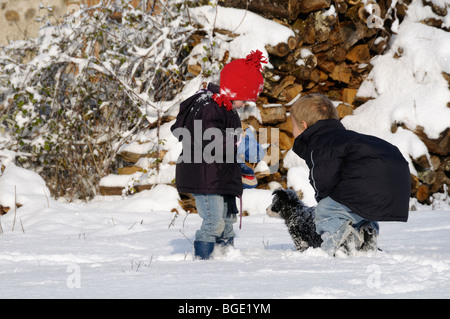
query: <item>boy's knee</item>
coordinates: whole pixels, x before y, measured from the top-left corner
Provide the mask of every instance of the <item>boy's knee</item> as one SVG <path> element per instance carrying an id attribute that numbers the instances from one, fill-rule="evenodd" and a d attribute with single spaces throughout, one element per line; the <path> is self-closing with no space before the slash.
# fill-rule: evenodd
<path id="1" fill-rule="evenodd" d="M 319 220 L 324 218 L 327 216 L 329 216 L 332 209 L 330 202 L 331 198 L 330 197 L 326 197 L 319 201 L 316 207 L 315 212 L 315 218 Z"/>

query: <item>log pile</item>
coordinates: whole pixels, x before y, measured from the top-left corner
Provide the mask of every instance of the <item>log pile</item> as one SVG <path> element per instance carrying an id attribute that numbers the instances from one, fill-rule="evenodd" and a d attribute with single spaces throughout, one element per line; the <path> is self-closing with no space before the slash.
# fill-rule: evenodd
<path id="1" fill-rule="evenodd" d="M 296 35 L 284 43 L 266 47 L 272 69 L 266 68 L 263 73 L 265 80 L 264 89 L 256 104 L 260 116 L 251 116 L 243 121 L 243 127 L 250 126 L 257 132 L 262 128 L 264 132 L 270 132 L 270 128 L 279 128 L 279 139 L 275 142 L 271 140 L 270 133 L 267 137 L 268 149 L 268 158 L 277 151 L 280 165 L 276 173 L 270 174 L 266 171 L 257 171 L 258 188 L 268 189 L 271 182 L 277 182 L 283 187 L 287 188 L 286 177 L 287 170 L 282 166 L 283 158 L 293 144 L 291 121 L 289 116 L 290 106 L 297 96 L 315 92 L 327 95 L 331 100 L 336 102 L 340 118 L 352 114 L 353 110 L 369 99 L 356 96 L 358 89 L 371 70 L 370 60 L 375 56 L 383 53 L 391 35 L 389 18 L 385 18 L 383 28 L 378 28 L 370 10 L 370 1 L 352 0 L 226 0 L 219 1 L 219 5 L 250 10 L 267 18 L 272 19 L 292 29 Z M 428 147 L 431 155 L 431 162 L 426 158 L 413 159 L 419 174 L 412 176 L 412 194 L 421 202 L 428 202 L 431 194 L 447 190 L 450 183 L 450 130 L 444 131 L 439 139 L 430 141 L 419 127 L 415 132 Z M 397 1 L 394 12 L 400 23 L 405 17 L 410 0 Z M 375 2 L 380 10 L 379 17 L 390 17 L 387 13 L 391 6 L 392 0 L 380 0 Z M 188 71 L 196 76 L 202 72 L 199 64 L 188 66 Z M 431 1 L 423 0 L 425 5 L 431 5 L 434 12 L 440 12 L 447 8 L 439 8 Z M 192 37 L 192 45 L 199 44 L 203 35 L 200 31 Z M 422 21 L 430 26 L 441 27 L 442 21 Z M 192 198 L 186 197 L 183 201 L 186 207 L 193 207 Z M 444 74 L 445 78 L 450 82 L 450 75 Z M 230 34 L 222 29 L 217 32 Z M 269 167 L 273 163 L 266 159 Z M 228 56 L 224 56 L 222 60 L 227 61 Z"/>
<path id="2" fill-rule="evenodd" d="M 252 119 L 245 121 L 256 128 L 273 126 L 280 129 L 280 138 L 278 148 L 280 152 L 280 163 L 287 150 L 292 147 L 293 139 L 289 116 L 283 121 L 282 117 L 271 113 L 271 108 L 266 108 L 267 104 L 281 103 L 283 111 L 290 112 L 289 103 L 300 93 L 304 94 L 318 92 L 327 95 L 331 100 L 340 103 L 337 107 L 340 118 L 352 114 L 353 110 L 369 99 L 356 96 L 357 91 L 371 69 L 369 61 L 375 56 L 383 53 L 392 33 L 390 29 L 392 21 L 385 19 L 383 29 L 375 27 L 370 5 L 377 3 L 379 10 L 378 15 L 385 18 L 392 2 L 391 0 L 370 1 L 365 4 L 358 0 L 302 0 L 298 1 L 260 0 L 226 0 L 218 3 L 225 6 L 247 9 L 288 26 L 295 32 L 296 36 L 288 39 L 287 43 L 281 43 L 274 47 L 267 47 L 270 62 L 275 68 L 264 71 L 265 87 L 258 101 L 258 107 L 264 114 L 261 124 Z M 431 140 L 424 134 L 423 128 L 417 127 L 414 132 L 426 145 L 431 155 L 430 159 L 423 157 L 412 160 L 419 176 L 411 175 L 412 195 L 421 202 L 430 203 L 430 197 L 433 193 L 449 191 L 450 181 L 450 128 L 443 132 L 438 139 Z M 448 7 L 440 7 L 431 1 L 423 0 L 423 4 L 431 7 L 432 11 L 443 19 L 426 19 L 422 23 L 449 31 L 443 26 Z M 263 174 L 259 179 L 260 188 L 266 188 L 269 181 L 279 181 L 285 187 L 285 169 L 281 166 L 277 174 L 268 176 Z M 410 0 L 396 2 L 395 8 L 396 18 L 401 22 L 405 16 Z M 450 90 L 450 74 L 442 74 L 448 82 Z M 283 8 L 283 14 L 278 14 L 279 8 Z M 334 14 L 329 9 L 334 5 Z M 392 133 L 397 128 L 393 124 Z"/>
<path id="3" fill-rule="evenodd" d="M 446 192 L 450 193 L 449 186 L 450 188 L 450 128 L 443 132 L 438 139 L 429 139 L 419 127 L 415 132 L 427 146 L 430 153 L 430 160 L 424 156 L 412 160 L 417 171 L 417 176 L 411 174 L 411 191 L 413 196 L 419 200 L 419 202 L 430 204 L 430 196 L 435 193 L 442 192 Z"/>

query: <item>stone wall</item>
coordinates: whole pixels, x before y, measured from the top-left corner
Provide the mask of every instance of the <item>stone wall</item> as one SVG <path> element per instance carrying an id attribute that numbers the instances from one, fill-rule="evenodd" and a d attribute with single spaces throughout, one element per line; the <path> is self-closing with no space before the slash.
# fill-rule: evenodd
<path id="1" fill-rule="evenodd" d="M 88 4 L 89 0 L 0 0 L 0 45 L 6 45 L 9 41 L 13 41 L 31 37 L 36 37 L 41 24 L 35 21 L 37 17 L 45 15 L 47 11 L 39 9 L 39 3 L 53 7 L 55 18 L 59 18 L 65 14 L 70 5 Z"/>
<path id="2" fill-rule="evenodd" d="M 35 20 L 36 18 L 47 14 L 47 10 L 43 9 L 39 9 L 41 3 L 46 6 L 52 6 L 55 19 L 59 19 L 70 10 L 76 9 L 83 5 L 92 6 L 98 4 L 101 0 L 0 0 L 0 45 L 5 45 L 12 41 L 33 37 L 37 36 L 41 24 Z M 147 12 L 152 8 L 157 14 L 160 10 L 158 4 L 154 5 L 154 0 L 131 0 L 130 4 L 136 7 L 146 8 Z"/>

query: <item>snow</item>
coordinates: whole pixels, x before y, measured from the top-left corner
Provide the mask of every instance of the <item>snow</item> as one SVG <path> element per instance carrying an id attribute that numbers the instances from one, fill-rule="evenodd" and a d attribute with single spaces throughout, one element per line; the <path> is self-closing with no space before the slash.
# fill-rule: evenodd
<path id="1" fill-rule="evenodd" d="M 371 115 L 378 113 L 376 124 L 390 127 L 391 123 L 403 123 L 409 128 L 414 129 L 418 126 L 422 126 L 429 138 L 438 138 L 440 133 L 450 126 L 450 109 L 446 106 L 450 98 L 450 93 L 447 82 L 442 75 L 442 72 L 450 73 L 450 36 L 447 32 L 418 23 L 404 22 L 400 26 L 398 35 L 389 52 L 376 58 L 371 62 L 374 66 L 370 76 L 363 84 L 357 95 L 368 97 L 374 97 L 375 101 L 366 105 L 356 111 L 354 118 L 350 117 L 344 122 L 361 122 L 360 113 L 368 114 L 364 108 L 371 108 L 375 110 Z M 376 126 L 372 126 L 372 131 L 381 129 Z M 401 56 L 396 58 L 396 54 Z"/>
<path id="2" fill-rule="evenodd" d="M 25 204 L 14 213 L 1 216 L 0 283 L 0 298 L 12 298 L 225 298 L 229 299 L 262 298 L 450 298 L 450 199 L 439 198 L 439 208 L 432 211 L 430 207 L 411 202 L 416 211 L 411 211 L 409 223 L 381 223 L 379 246 L 383 251 L 350 257 L 332 258 L 319 249 L 310 249 L 303 253 L 297 252 L 281 220 L 269 218 L 264 212 L 271 199 L 271 191 L 251 189 L 245 191 L 243 198 L 244 209 L 251 215 L 243 217 L 242 229 L 236 228 L 237 236 L 234 247 L 226 253 L 216 252 L 213 260 L 205 261 L 193 260 L 192 241 L 201 221 L 197 214 L 187 214 L 178 206 L 177 193 L 173 187 L 162 185 L 126 198 L 99 197 L 88 203 L 69 203 L 56 201 L 34 190 L 43 187 L 39 176 L 10 164 L 0 179 L 3 189 L 16 187 L 18 196 Z M 27 177 L 25 181 L 14 176 Z M 14 198 L 10 190 L 10 201 Z"/>
<path id="3" fill-rule="evenodd" d="M 41 179 L 39 175 L 29 170 L 22 169 L 12 164 L 6 166 L 3 174 L 0 179 L 0 202 L 3 207 L 14 207 L 16 202 L 25 205 L 30 203 L 35 204 L 39 203 L 40 206 L 45 204 L 50 196 L 50 192 L 43 179 Z M 29 181 L 33 181 L 32 185 Z M 12 188 L 11 185 L 15 185 Z"/>
<path id="4" fill-rule="evenodd" d="M 374 98 L 355 110 L 353 115 L 345 117 L 342 122 L 346 128 L 367 134 L 375 135 L 396 145 L 410 164 L 410 169 L 412 173 L 416 172 L 410 158 L 417 158 L 423 155 L 430 157 L 425 144 L 412 132 L 418 127 L 422 127 L 425 134 L 431 139 L 435 139 L 450 126 L 450 109 L 447 105 L 450 100 L 450 91 L 442 73 L 450 73 L 450 34 L 442 30 L 422 24 L 418 21 L 431 17 L 436 18 L 429 6 L 423 6 L 422 1 L 413 1 L 408 8 L 408 14 L 398 28 L 397 33 L 391 40 L 390 47 L 385 53 L 374 58 L 371 62 L 373 69 L 358 91 L 357 96 Z M 391 132 L 392 125 L 403 125 L 407 126 L 408 130 L 399 127 L 395 134 Z M 444 24 L 449 24 L 449 14 L 444 19 Z"/>
<path id="5" fill-rule="evenodd" d="M 161 137 L 166 142 L 159 147 L 167 152 L 161 164 L 161 174 L 138 174 L 127 176 L 110 175 L 101 180 L 103 186 L 127 185 L 138 179 L 141 183 L 158 183 L 153 189 L 127 196 L 98 197 L 87 203 L 79 202 L 69 203 L 51 198 L 47 187 L 38 174 L 14 165 L 14 154 L 1 149 L 0 160 L 6 169 L 0 175 L 0 206 L 12 208 L 7 214 L 0 217 L 0 298 L 284 298 L 450 298 L 450 198 L 443 194 L 435 194 L 430 206 L 422 205 L 411 199 L 408 223 L 380 223 L 379 252 L 348 257 L 332 258 L 319 249 L 309 249 L 303 253 L 297 252 L 282 220 L 268 218 L 264 211 L 271 201 L 271 190 L 249 189 L 243 193 L 243 209 L 250 214 L 244 217 L 242 229 L 236 229 L 235 247 L 226 252 L 216 253 L 213 260 L 205 261 L 194 260 L 192 242 L 202 220 L 197 214 L 187 214 L 180 206 L 177 190 L 169 185 L 175 176 L 173 163 L 181 151 L 180 144 L 169 133 L 170 122 L 161 126 Z M 342 121 L 347 128 L 381 137 L 398 146 L 410 164 L 411 172 L 415 172 L 411 159 L 428 153 L 426 146 L 409 130 L 399 127 L 395 133 L 390 132 L 392 124 L 403 124 L 412 130 L 421 125 L 430 138 L 435 138 L 450 125 L 450 92 L 441 72 L 450 73 L 450 35 L 446 32 L 417 22 L 435 14 L 420 1 L 413 0 L 404 21 L 395 27 L 397 32 L 385 53 L 372 61 L 373 69 L 357 95 L 373 98 Z M 190 9 L 190 17 L 211 32 L 213 28 L 228 30 L 240 35 L 236 39 L 217 34 L 215 40 L 221 42 L 214 53 L 221 58 L 228 49 L 231 58 L 242 58 L 252 50 L 258 49 L 268 56 L 264 46 L 286 41 L 292 31 L 282 25 L 262 18 L 245 10 L 206 6 Z M 305 204 L 315 205 L 314 193 L 308 181 L 308 167 L 290 150 L 283 159 L 283 167 L 288 169 L 287 186 L 303 193 Z M 176 117 L 179 103 L 199 89 L 204 79 L 199 76 L 188 82 L 178 97 L 148 110 L 147 119 L 154 121 L 159 110 Z M 123 146 L 128 151 L 144 153 L 154 148 L 155 130 L 134 136 L 133 142 Z M 242 112 L 242 117 L 261 116 L 254 104 Z M 43 31 L 42 36 L 48 36 L 46 49 L 52 50 L 50 36 Z M 450 25 L 450 15 L 443 19 L 443 27 Z M 151 162 L 143 160 L 138 166 L 145 168 Z M 24 205 L 14 210 L 15 202 Z M 150 52 L 137 50 L 136 55 Z M 334 14 L 334 7 L 327 13 Z M 445 0 L 433 0 L 435 4 Z"/>
<path id="6" fill-rule="evenodd" d="M 289 28 L 278 23 L 264 18 L 252 12 L 245 10 L 232 8 L 204 6 L 189 9 L 191 19 L 196 22 L 202 25 L 206 31 L 211 31 L 215 28 L 220 29 L 224 29 L 236 34 L 241 35 L 229 41 L 220 41 L 216 54 L 222 58 L 227 50 L 231 58 L 242 58 L 249 54 L 251 51 L 260 50 L 266 58 L 268 53 L 265 47 L 267 45 L 275 46 L 282 42 L 286 42 L 290 36 L 295 36 L 294 32 Z"/>
<path id="7" fill-rule="evenodd" d="M 156 128 L 145 132 L 139 132 L 133 137 L 132 141 L 136 141 L 136 143 L 126 143 L 120 148 L 119 152 L 129 152 L 137 154 L 148 154 L 152 152 L 156 152 L 158 145 L 157 130 Z M 175 120 L 169 122 L 165 123 L 160 126 L 160 135 L 163 140 L 159 144 L 159 148 L 162 152 L 162 150 L 169 150 L 179 143 L 177 138 L 171 134 L 170 128 L 175 122 Z"/>
<path id="8" fill-rule="evenodd" d="M 160 172 L 157 172 L 156 168 L 143 168 L 148 172 L 144 175 L 144 171 L 139 171 L 133 174 L 129 175 L 122 175 L 110 174 L 101 179 L 100 186 L 111 187 L 122 187 L 125 185 L 146 185 L 161 184 L 171 184 L 175 177 L 175 165 L 160 163 Z"/>

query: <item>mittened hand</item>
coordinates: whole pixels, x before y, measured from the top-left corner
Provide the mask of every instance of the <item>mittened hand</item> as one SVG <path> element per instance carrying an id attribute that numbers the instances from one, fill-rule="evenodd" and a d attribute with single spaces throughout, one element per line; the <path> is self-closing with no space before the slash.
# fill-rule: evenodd
<path id="1" fill-rule="evenodd" d="M 244 135 L 239 144 L 237 152 L 238 158 L 244 158 L 246 162 L 255 163 L 260 162 L 265 155 L 264 150 L 258 142 L 252 130 L 248 128 L 244 133 Z"/>

